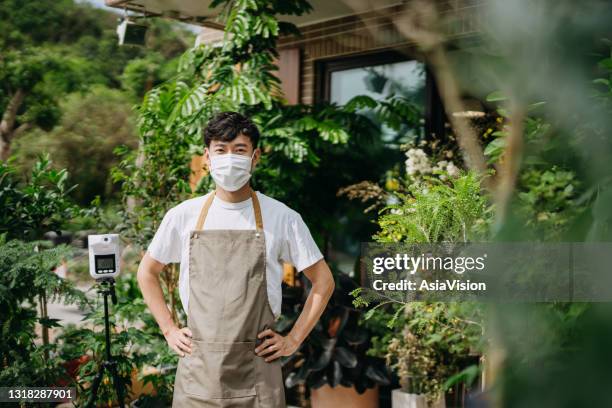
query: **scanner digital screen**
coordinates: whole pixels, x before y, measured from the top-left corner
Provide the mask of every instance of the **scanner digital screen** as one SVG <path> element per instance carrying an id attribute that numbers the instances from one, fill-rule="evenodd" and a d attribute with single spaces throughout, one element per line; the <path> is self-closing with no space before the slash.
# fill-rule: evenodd
<path id="1" fill-rule="evenodd" d="M 111 273 L 115 271 L 115 254 L 110 254 L 108 255 L 95 255 L 95 262 L 96 272 L 101 273 Z"/>

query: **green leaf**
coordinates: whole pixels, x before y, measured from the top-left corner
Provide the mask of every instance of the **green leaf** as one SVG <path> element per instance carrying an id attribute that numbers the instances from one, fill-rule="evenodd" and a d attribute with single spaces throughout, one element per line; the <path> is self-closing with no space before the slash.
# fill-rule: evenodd
<path id="1" fill-rule="evenodd" d="M 601 67 L 605 69 L 612 70 L 612 58 L 606 58 L 601 60 L 600 60 L 598 64 Z"/>
<path id="2" fill-rule="evenodd" d="M 504 101 L 508 100 L 507 96 L 506 96 L 500 91 L 494 91 L 486 96 L 486 101 L 491 102 L 497 102 Z"/>
<path id="3" fill-rule="evenodd" d="M 503 153 L 505 149 L 506 143 L 506 139 L 503 137 L 498 137 L 492 141 L 486 146 L 484 150 L 484 154 L 488 157 L 488 163 L 492 163 L 496 162 Z"/>

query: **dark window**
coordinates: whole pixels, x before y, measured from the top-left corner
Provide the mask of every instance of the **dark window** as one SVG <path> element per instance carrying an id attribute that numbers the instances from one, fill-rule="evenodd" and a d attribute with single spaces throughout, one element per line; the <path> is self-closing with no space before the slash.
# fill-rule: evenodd
<path id="1" fill-rule="evenodd" d="M 398 135 L 391 129 L 383 125 L 381 129 L 383 139 L 389 140 L 398 136 L 403 139 L 433 135 L 444 138 L 444 112 L 431 74 L 424 63 L 417 58 L 413 58 L 409 54 L 392 51 L 373 53 L 339 59 L 318 61 L 316 67 L 316 101 L 321 102 L 326 101 L 342 105 L 356 95 L 367 95 L 375 99 L 384 99 L 393 94 L 406 97 L 415 103 L 420 109 L 420 120 L 408 126 Z"/>

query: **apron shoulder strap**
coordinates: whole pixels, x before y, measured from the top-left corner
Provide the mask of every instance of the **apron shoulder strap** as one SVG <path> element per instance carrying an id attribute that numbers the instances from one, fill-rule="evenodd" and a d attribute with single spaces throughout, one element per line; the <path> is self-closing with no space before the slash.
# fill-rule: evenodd
<path id="1" fill-rule="evenodd" d="M 195 230 L 198 231 L 198 230 L 202 230 L 206 217 L 214 199 L 215 193 L 215 191 L 212 191 L 209 196 L 207 200 L 205 202 L 200 212 L 196 226 Z"/>
<path id="2" fill-rule="evenodd" d="M 202 230 L 206 218 L 215 196 L 215 191 L 212 191 L 202 208 L 198 218 L 195 230 Z M 255 218 L 256 226 L 257 230 L 263 230 L 263 224 L 260 205 L 257 195 L 254 190 L 251 189 L 251 195 L 253 206 Z"/>
<path id="3" fill-rule="evenodd" d="M 259 201 L 256 193 L 252 188 L 251 190 L 251 194 L 254 211 L 255 218 L 257 231 L 258 230 L 263 231 L 263 224 L 261 210 Z"/>

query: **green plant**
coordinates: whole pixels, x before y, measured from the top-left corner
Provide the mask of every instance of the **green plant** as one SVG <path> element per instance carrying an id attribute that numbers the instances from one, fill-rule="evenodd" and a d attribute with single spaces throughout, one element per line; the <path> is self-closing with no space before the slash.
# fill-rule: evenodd
<path id="1" fill-rule="evenodd" d="M 581 169 L 577 164 L 580 159 L 571 151 L 575 148 L 563 141 L 561 131 L 556 128 L 542 115 L 542 111 L 547 105 L 543 102 L 528 104 L 523 122 L 524 156 L 516 184 L 516 196 L 512 204 L 514 211 L 512 215 L 531 240 L 560 241 L 571 227 L 572 222 L 585 211 L 587 200 L 582 182 L 579 176 Z M 491 132 L 492 139 L 487 145 L 485 149 L 489 164 L 498 168 L 505 159 L 506 145 L 510 128 L 506 123 L 509 119 L 509 114 L 502 104 L 509 99 L 498 91 L 487 96 L 488 101 L 496 104 L 496 109 L 501 126 L 499 130 Z"/>
<path id="2" fill-rule="evenodd" d="M 402 306 L 403 314 L 398 322 L 403 323 L 395 337 L 391 339 L 387 347 L 386 359 L 391 368 L 399 375 L 401 388 L 406 392 L 426 395 L 430 403 L 437 399 L 439 395 L 459 380 L 470 384 L 479 372 L 476 359 L 470 355 L 477 355 L 482 338 L 482 327 L 480 309 L 469 303 L 431 303 L 413 302 Z"/>
<path id="3" fill-rule="evenodd" d="M 356 287 L 355 283 L 347 274 L 337 273 L 336 288 L 325 311 L 313 330 L 295 354 L 283 360 L 283 365 L 293 367 L 286 380 L 286 387 L 291 388 L 298 384 L 305 384 L 310 388 L 317 388 L 326 384 L 332 387 L 338 386 L 353 387 L 360 393 L 376 385 L 389 385 L 390 377 L 381 358 L 366 355 L 366 352 L 370 346 L 370 331 L 360 323 L 362 313 L 351 304 L 351 298 L 348 293 Z M 303 300 L 307 295 L 307 289 L 293 306 L 293 313 L 284 314 L 276 329 L 281 332 L 288 332 L 295 321 L 301 309 Z"/>
<path id="4" fill-rule="evenodd" d="M 474 173 L 465 173 L 446 182 L 433 178 L 426 178 L 426 183 L 411 184 L 407 188 L 407 193 L 398 192 L 394 193 L 400 202 L 386 206 L 378 220 L 380 231 L 373 238 L 379 242 L 429 243 L 438 242 L 464 242 L 485 234 L 487 229 L 487 215 L 489 210 L 486 198 L 482 195 L 479 178 Z"/>
<path id="5" fill-rule="evenodd" d="M 117 364 L 120 380 L 119 386 L 123 389 L 124 397 L 136 398 L 128 392 L 132 384 L 132 376 L 134 372 L 138 373 L 138 379 L 144 382 L 154 384 L 155 395 L 138 395 L 139 407 L 157 403 L 167 404 L 171 402 L 174 382 L 174 373 L 178 359 L 175 353 L 169 349 L 152 316 L 146 312 L 145 304 L 133 273 L 125 273 L 116 280 L 116 288 L 118 303 L 111 306 L 110 322 L 111 332 L 112 355 Z M 79 403 L 85 403 L 91 396 L 90 385 L 98 371 L 100 363 L 104 359 L 105 346 L 102 298 L 98 296 L 97 301 L 87 307 L 83 325 L 67 327 L 58 338 L 58 351 L 63 361 L 72 361 L 89 356 L 77 369 L 73 383 L 79 389 Z M 116 401 L 116 396 L 113 381 L 107 371 L 99 389 L 99 401 Z"/>
<path id="6" fill-rule="evenodd" d="M 112 184 L 110 176 L 110 169 L 118 160 L 113 155 L 113 149 L 120 144 L 136 147 L 134 115 L 124 93 L 118 90 L 112 90 L 100 85 L 94 85 L 85 93 L 72 93 L 63 98 L 59 105 L 62 111 L 62 117 L 57 125 L 51 131 L 33 130 L 20 137 L 14 144 L 15 158 L 20 168 L 29 167 L 42 152 L 48 153 L 57 167 L 66 169 L 69 174 L 68 182 L 80 186 L 70 192 L 70 196 L 81 205 L 89 205 L 96 195 L 106 199 L 115 197 L 120 186 Z"/>
<path id="7" fill-rule="evenodd" d="M 166 123 L 173 100 L 175 87 L 171 85 L 164 85 L 145 97 L 140 109 L 139 124 L 140 145 L 138 151 L 132 151 L 126 146 L 119 147 L 114 151 L 123 157 L 119 165 L 113 168 L 112 172 L 114 181 L 121 183 L 123 196 L 123 222 L 118 227 L 125 237 L 140 248 L 144 248 L 151 239 L 157 226 L 166 210 L 189 195 L 191 191 L 188 182 L 190 172 L 189 163 L 191 156 L 189 140 L 175 132 L 166 130 Z"/>
<path id="8" fill-rule="evenodd" d="M 402 315 L 395 316 L 396 308 L 391 307 L 385 308 L 377 308 L 372 312 L 368 311 L 366 316 L 363 316 L 360 322 L 371 334 L 370 340 L 372 346 L 366 351 L 367 355 L 385 359 L 388 352 L 388 346 L 390 342 L 396 335 L 395 327 L 401 326 L 401 322 L 394 322 L 402 318 Z M 390 324 L 391 320 L 395 323 Z"/>
<path id="9" fill-rule="evenodd" d="M 540 170 L 535 168 L 527 169 L 520 175 L 520 185 L 521 189 L 518 193 L 519 206 L 517 209 L 519 213 L 525 220 L 525 225 L 530 228 L 538 230 L 545 240 L 555 239 L 560 236 L 560 232 L 567 228 L 567 224 L 582 210 L 576 203 L 579 182 L 574 172 L 562 170 L 554 166 L 550 169 Z"/>
<path id="10" fill-rule="evenodd" d="M 57 170 L 53 168 L 49 155 L 41 155 L 32 168 L 29 179 L 23 180 L 17 177 L 15 168 L 9 162 L 0 162 L 0 205 L 3 209 L 0 218 L 0 233 L 5 233 L 9 239 L 16 238 L 27 240 L 40 239 L 46 231 L 58 230 L 71 219 L 78 211 L 67 196 L 77 186 L 67 186 L 68 173 L 65 169 Z"/>
<path id="11" fill-rule="evenodd" d="M 485 343 L 482 305 L 464 302 L 454 303 L 432 302 L 403 302 L 385 298 L 366 288 L 357 288 L 351 292 L 356 307 L 368 307 L 373 302 L 377 304 L 368 310 L 364 316 L 364 324 L 370 328 L 374 327 L 379 335 L 372 339 L 372 345 L 367 354 L 385 357 L 389 366 L 398 376 L 401 387 L 406 393 L 425 394 L 430 403 L 437 399 L 441 394 L 457 384 L 462 383 L 469 386 L 480 372 L 479 355 L 483 352 Z"/>
<path id="12" fill-rule="evenodd" d="M 610 151 L 610 76 L 612 69 L 610 62 L 610 42 L 605 40 L 603 48 L 592 40 L 598 36 L 597 27 L 590 25 L 586 28 L 560 23 L 574 10 L 568 8 L 551 20 L 550 15 L 533 22 L 539 27 L 546 27 L 543 32 L 533 31 L 529 37 L 538 39 L 530 44 L 541 60 L 548 60 L 557 68 L 545 75 L 556 80 L 535 91 L 530 87 L 529 93 L 546 102 L 537 110 L 531 110 L 524 122 L 524 146 L 516 153 L 521 159 L 521 172 L 518 176 L 512 204 L 513 213 L 500 229 L 498 240 L 532 240 L 576 242 L 610 241 Z M 610 396 L 602 391 L 611 379 L 604 362 L 610 360 L 610 351 L 606 345 L 610 340 L 609 303 L 552 303 L 548 304 L 495 305 L 486 328 L 492 341 L 493 354 L 506 356 L 496 373 L 498 379 L 492 387 L 500 404 L 507 406 L 570 407 L 588 404 L 594 406 L 610 406 Z M 560 80 L 582 97 L 557 99 L 557 85 Z M 506 72 L 515 72 L 515 68 L 524 64 L 525 59 L 507 60 Z M 587 55 L 589 47 L 599 61 L 593 59 L 567 58 L 568 53 Z M 559 42 L 561 31 L 566 38 L 581 39 L 579 44 L 566 41 Z M 551 46 L 549 35 L 555 44 L 563 44 L 561 49 Z M 557 61 L 568 61 L 561 69 Z M 501 151 L 501 160 L 506 159 L 507 152 Z M 542 83 L 530 75 L 532 83 Z"/>
<path id="13" fill-rule="evenodd" d="M 123 84 L 123 72 L 131 83 L 126 89 L 140 94 L 167 76 L 162 72 L 176 63 L 176 57 L 192 44 L 195 37 L 192 32 L 164 19 L 149 19 L 147 47 L 120 47 L 117 42 L 115 13 L 90 4 L 67 0 L 55 2 L 42 9 L 32 0 L 5 0 L 0 3 L 0 19 L 3 23 L 0 38 L 3 57 L 0 63 L 0 109 L 3 119 L 0 131 L 0 157 L 5 161 L 11 151 L 12 143 L 27 135 L 30 140 L 54 128 L 64 111 L 60 103 L 66 94 L 86 92 L 89 87 L 94 84 L 116 89 Z M 157 57 L 161 61 L 153 71 L 139 67 L 139 61 L 149 61 Z M 127 69 L 130 59 L 137 66 Z M 112 120 L 106 124 L 112 129 Z"/>
<path id="14" fill-rule="evenodd" d="M 78 304 L 83 307 L 87 302 L 85 296 L 69 282 L 57 276 L 52 270 L 71 253 L 70 247 L 63 245 L 49 249 L 47 241 L 24 242 L 16 239 L 6 241 L 6 234 L 0 234 L 0 309 L 2 313 L 0 317 L 1 338 L 0 347 L 0 384 L 4 386 L 26 385 L 33 386 L 48 386 L 55 383 L 66 375 L 60 360 L 55 358 L 56 346 L 48 342 L 47 337 L 42 345 L 37 344 L 36 324 L 40 324 L 45 329 L 58 326 L 57 320 L 46 316 L 46 301 L 60 300 L 67 304 Z M 36 308 L 40 306 L 40 317 Z"/>
<path id="15" fill-rule="evenodd" d="M 53 271 L 65 259 L 71 254 L 71 249 L 64 245 L 50 249 L 50 242 L 40 240 L 47 231 L 60 229 L 77 210 L 66 197 L 73 187 L 67 187 L 67 170 L 54 170 L 48 156 L 41 156 L 33 168 L 29 179 L 23 180 L 17 177 L 15 170 L 10 163 L 0 162 L 0 204 L 3 209 L 0 219 L 0 308 L 3 312 L 0 321 L 2 333 L 2 343 L 0 347 L 1 383 L 6 385 L 27 384 L 49 385 L 54 383 L 65 374 L 59 362 L 51 358 L 55 351 L 55 346 L 49 342 L 49 329 L 58 326 L 56 319 L 48 318 L 46 302 L 55 300 L 83 305 L 87 302 L 85 296 L 68 281 L 57 276 Z M 36 324 L 42 327 L 42 345 L 37 345 Z"/>
<path id="16" fill-rule="evenodd" d="M 100 316 L 92 317 L 92 313 L 99 315 L 100 301 L 85 316 L 86 322 L 93 324 L 93 329 L 82 326 L 77 327 L 73 325 L 66 327 L 57 340 L 61 358 L 66 361 L 84 361 L 76 370 L 76 378 L 71 380 L 71 386 L 77 387 L 78 404 L 84 406 L 91 396 L 91 385 L 100 369 L 100 363 L 105 357 L 105 341 L 102 318 Z M 134 367 L 134 360 L 137 356 L 133 352 L 128 354 L 129 347 L 133 347 L 135 342 L 144 341 L 142 334 L 134 328 L 129 328 L 118 333 L 114 330 L 115 326 L 114 321 L 112 326 L 114 331 L 111 336 L 111 352 L 116 363 L 119 380 L 119 387 L 125 397 L 129 397 L 128 392 L 131 381 L 131 374 Z M 102 401 L 110 405 L 112 401 L 117 401 L 114 380 L 106 370 L 99 389 L 97 402 Z M 90 357 L 83 360 L 83 356 Z"/>
<path id="17" fill-rule="evenodd" d="M 480 371 L 476 356 L 482 349 L 482 323 L 481 308 L 467 303 L 451 303 L 409 302 L 384 296 L 372 289 L 360 287 L 351 292 L 356 307 L 371 307 L 364 315 L 366 326 L 378 328 L 379 335 L 375 337 L 368 353 L 385 357 L 390 367 L 398 375 L 403 391 L 425 395 L 430 403 L 449 388 L 459 382 L 470 384 Z M 452 175 L 447 171 L 432 168 L 430 159 L 423 150 L 413 148 L 407 155 L 407 176 L 395 178 L 392 188 L 385 191 L 386 200 L 392 199 L 397 201 L 382 208 L 377 222 L 381 230 L 373 238 L 380 243 L 403 243 L 410 244 L 447 242 L 456 243 L 485 238 L 488 233 L 491 208 L 482 192 L 479 177 L 468 171 Z M 385 334 L 381 329 L 384 324 L 388 330 Z"/>

